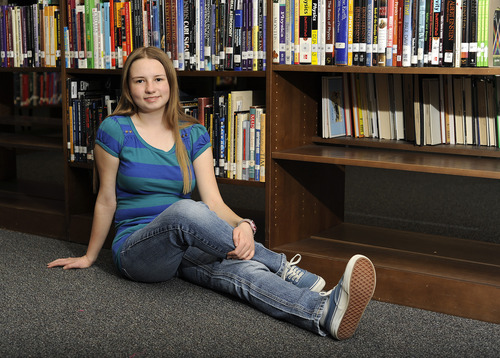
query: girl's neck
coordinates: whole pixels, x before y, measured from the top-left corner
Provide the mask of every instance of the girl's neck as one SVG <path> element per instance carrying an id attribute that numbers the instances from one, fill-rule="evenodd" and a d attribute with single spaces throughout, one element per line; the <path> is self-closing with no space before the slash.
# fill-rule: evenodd
<path id="1" fill-rule="evenodd" d="M 158 113 L 141 113 L 137 112 L 134 117 L 135 121 L 139 126 L 144 127 L 158 127 L 167 128 L 167 126 L 163 119 L 163 118 L 162 114 Z"/>

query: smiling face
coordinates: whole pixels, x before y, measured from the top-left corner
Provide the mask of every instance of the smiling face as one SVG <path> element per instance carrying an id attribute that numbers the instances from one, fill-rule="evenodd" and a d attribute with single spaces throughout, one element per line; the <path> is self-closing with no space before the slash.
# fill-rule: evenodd
<path id="1" fill-rule="evenodd" d="M 130 94 L 139 111 L 143 113 L 152 113 L 156 112 L 163 113 L 164 108 L 170 98 L 170 88 L 164 67 L 158 60 L 146 58 L 135 60 L 131 65 L 128 78 L 128 85 L 130 90 Z"/>

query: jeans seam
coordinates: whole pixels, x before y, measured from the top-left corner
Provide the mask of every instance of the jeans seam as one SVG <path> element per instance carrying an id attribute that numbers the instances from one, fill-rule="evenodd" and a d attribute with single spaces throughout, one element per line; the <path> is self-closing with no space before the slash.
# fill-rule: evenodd
<path id="1" fill-rule="evenodd" d="M 179 231 L 186 234 L 195 237 L 196 241 L 201 242 L 205 245 L 218 252 L 221 252 L 217 248 L 201 238 L 195 233 L 197 232 L 181 227 L 173 227 L 167 226 L 166 228 L 164 227 L 156 228 L 155 230 L 146 232 L 146 234 L 141 236 L 141 238 L 136 241 L 122 250 L 122 253 L 124 253 L 137 245 L 158 235 L 166 233 L 170 231 Z M 222 251 L 221 254 L 225 254 Z"/>
<path id="2" fill-rule="evenodd" d="M 313 316 L 318 316 L 318 310 L 309 311 L 305 309 L 302 305 L 289 304 L 286 300 L 276 299 L 276 296 L 269 296 L 266 292 L 262 290 L 257 286 L 253 285 L 251 281 L 241 279 L 240 276 L 226 273 L 222 274 L 219 274 L 218 271 L 211 270 L 201 263 L 200 262 L 196 262 L 189 258 L 184 258 L 196 265 L 203 270 L 210 273 L 212 276 L 216 276 L 224 279 L 229 281 L 229 278 L 237 282 L 241 285 L 245 285 L 268 299 L 273 302 L 281 304 L 286 307 L 308 315 L 307 317 L 301 314 L 299 317 L 308 319 L 310 315 L 314 320 L 316 320 Z M 277 306 L 273 308 L 278 309 Z"/>

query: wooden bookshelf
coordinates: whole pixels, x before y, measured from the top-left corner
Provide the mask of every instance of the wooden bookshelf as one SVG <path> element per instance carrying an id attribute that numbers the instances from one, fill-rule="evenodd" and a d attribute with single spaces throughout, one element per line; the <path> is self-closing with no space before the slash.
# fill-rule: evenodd
<path id="1" fill-rule="evenodd" d="M 377 270 L 378 283 L 374 298 L 378 300 L 499 323 L 500 275 L 500 249 L 498 244 L 368 226 L 356 225 L 345 222 L 346 186 L 346 167 L 380 168 L 390 171 L 404 171 L 436 175 L 500 179 L 500 152 L 499 148 L 456 145 L 419 146 L 403 141 L 348 137 L 325 139 L 319 137 L 321 114 L 321 76 L 348 73 L 424 76 L 481 76 L 500 75 L 499 68 L 385 67 L 282 65 L 272 64 L 272 2 L 267 2 L 267 71 L 178 71 L 180 87 L 202 94 L 214 90 L 214 83 L 219 76 L 237 78 L 241 89 L 253 89 L 256 85 L 266 91 L 266 183 L 218 179 L 219 183 L 251 188 L 265 188 L 265 218 L 254 212 L 247 213 L 261 221 L 259 232 L 268 247 L 287 254 L 289 258 L 298 253 L 302 254 L 301 266 L 324 276 L 330 288 L 337 283 L 350 256 L 360 252 L 372 258 Z M 66 78 L 119 78 L 123 70 L 82 69 L 62 67 L 0 68 L 0 176 L 0 225 L 17 230 L 88 243 L 97 183 L 93 165 L 86 163 L 68 163 L 66 150 L 68 116 L 67 111 Z M 62 113 L 51 120 L 36 116 L 15 116 L 12 95 L 12 73 L 49 72 L 61 72 L 63 104 Z M 17 150 L 64 152 L 64 188 L 53 191 L 35 182 L 28 191 L 16 178 L 16 155 Z M 12 129 L 18 125 L 57 129 L 60 136 L 47 135 L 43 132 L 27 136 Z M 61 6 L 62 25 L 66 22 L 66 6 Z M 45 190 L 53 195 L 40 197 L 35 193 Z M 62 63 L 66 57 L 65 50 L 61 47 Z"/>
<path id="2" fill-rule="evenodd" d="M 319 137 L 321 126 L 321 77 L 338 73 L 363 73 L 427 75 L 447 74 L 465 76 L 500 75 L 500 69 L 484 68 L 400 68 L 276 65 L 272 64 L 269 75 L 270 128 L 267 152 L 272 154 L 268 164 L 267 201 L 267 244 L 271 249 L 286 253 L 289 258 L 299 252 L 302 256 L 301 265 L 310 270 L 322 274 L 329 287 L 337 283 L 350 257 L 357 253 L 365 254 L 374 261 L 378 282 L 374 297 L 378 300 L 493 322 L 500 323 L 500 311 L 497 303 L 500 298 L 500 244 L 369 226 L 356 225 L 345 222 L 346 167 L 376 168 L 391 171 L 404 171 L 437 175 L 495 179 L 500 179 L 500 150 L 495 147 L 483 147 L 468 145 L 417 146 L 405 141 L 344 137 L 326 139 Z"/>

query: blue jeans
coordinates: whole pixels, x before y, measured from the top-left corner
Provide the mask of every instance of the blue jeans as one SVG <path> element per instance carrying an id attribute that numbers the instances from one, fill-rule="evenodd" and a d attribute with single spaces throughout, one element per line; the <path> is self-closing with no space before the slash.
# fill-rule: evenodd
<path id="1" fill-rule="evenodd" d="M 226 260 L 227 253 L 235 249 L 232 237 L 233 227 L 220 218 L 203 203 L 190 200 L 182 200 L 173 204 L 148 225 L 132 234 L 125 242 L 120 253 L 122 274 L 130 279 L 143 282 L 158 282 L 165 281 L 177 276 L 201 286 L 236 296 L 270 316 L 290 322 L 298 326 L 322 335 L 327 334 L 319 326 L 319 321 L 328 298 L 310 290 L 298 288 L 294 285 L 282 279 L 281 275 L 286 263 L 286 255 L 273 252 L 259 243 L 255 243 L 255 256 L 250 260 Z"/>

